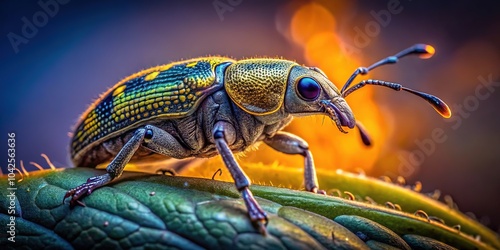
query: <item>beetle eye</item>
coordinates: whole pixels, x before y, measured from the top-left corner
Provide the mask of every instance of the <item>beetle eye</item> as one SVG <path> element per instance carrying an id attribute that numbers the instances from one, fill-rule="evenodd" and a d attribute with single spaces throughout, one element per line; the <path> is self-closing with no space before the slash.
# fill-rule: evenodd
<path id="1" fill-rule="evenodd" d="M 297 85 L 297 90 L 300 96 L 305 99 L 308 100 L 314 100 L 319 96 L 320 92 L 320 87 L 318 83 L 314 80 L 312 78 L 306 77 L 301 79 L 300 79 Z"/>

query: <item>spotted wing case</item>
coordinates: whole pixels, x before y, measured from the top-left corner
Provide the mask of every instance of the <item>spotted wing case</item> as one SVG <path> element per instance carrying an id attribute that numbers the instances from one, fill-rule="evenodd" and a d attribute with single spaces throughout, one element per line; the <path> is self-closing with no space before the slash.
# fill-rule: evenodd
<path id="1" fill-rule="evenodd" d="M 107 91 L 87 109 L 80 119 L 76 126 L 71 145 L 72 159 L 86 148 L 106 140 L 125 129 L 129 129 L 139 126 L 149 120 L 161 118 L 174 118 L 184 116 L 195 110 L 202 99 L 210 93 L 215 82 L 215 67 L 224 62 L 232 62 L 232 59 L 220 57 L 208 57 L 188 60 L 155 67 L 141 71 L 126 78 Z"/>

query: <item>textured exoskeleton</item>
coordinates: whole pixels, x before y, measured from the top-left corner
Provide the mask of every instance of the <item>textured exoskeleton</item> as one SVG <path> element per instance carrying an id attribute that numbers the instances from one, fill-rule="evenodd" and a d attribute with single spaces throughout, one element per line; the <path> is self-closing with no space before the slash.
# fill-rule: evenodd
<path id="1" fill-rule="evenodd" d="M 64 198 L 71 197 L 71 205 L 75 205 L 83 195 L 88 195 L 95 189 L 119 177 L 128 161 L 153 161 L 165 158 L 211 157 L 220 154 L 245 202 L 251 219 L 261 232 L 265 233 L 266 214 L 253 197 L 249 189 L 250 181 L 236 161 L 233 153 L 240 152 L 260 141 L 283 153 L 303 155 L 305 160 L 304 177 L 305 189 L 312 192 L 319 192 L 312 155 L 306 142 L 293 134 L 281 131 L 295 116 L 324 115 L 330 117 L 341 131 L 358 126 L 363 140 L 368 145 L 371 141 L 355 118 L 344 97 L 367 84 L 384 86 L 397 90 L 404 90 L 425 98 L 446 118 L 451 114 L 446 104 L 436 97 L 406 88 L 398 84 L 375 80 L 363 81 L 352 87 L 348 88 L 355 77 L 383 64 L 394 63 L 401 57 L 410 54 L 426 54 L 430 46 L 417 45 L 366 68 L 358 68 L 341 91 L 318 68 L 302 66 L 290 60 L 259 58 L 236 61 L 228 58 L 218 57 L 199 58 L 147 69 L 124 79 L 101 96 L 82 116 L 78 124 L 71 143 L 71 155 L 75 166 L 92 167 L 108 161 L 107 174 L 89 178 L 87 182 L 67 192 Z"/>

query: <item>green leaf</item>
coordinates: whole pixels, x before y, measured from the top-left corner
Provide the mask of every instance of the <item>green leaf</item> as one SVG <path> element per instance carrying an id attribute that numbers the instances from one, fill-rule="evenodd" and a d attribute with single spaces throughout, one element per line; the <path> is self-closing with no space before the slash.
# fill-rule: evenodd
<path id="1" fill-rule="evenodd" d="M 485 235 L 482 242 L 464 233 L 436 222 L 430 222 L 413 214 L 384 207 L 346 199 L 281 188 L 255 185 L 251 188 L 259 202 L 269 215 L 268 234 L 264 236 L 258 233 L 249 220 L 245 206 L 233 183 L 204 179 L 155 175 L 128 172 L 115 182 L 96 190 L 89 196 L 84 198 L 85 207 L 78 206 L 70 210 L 68 203 L 61 203 L 66 191 L 84 182 L 90 177 L 104 173 L 100 170 L 88 169 L 68 169 L 39 171 L 31 173 L 20 182 L 15 182 L 15 199 L 10 203 L 7 176 L 0 178 L 0 224 L 5 225 L 11 222 L 11 215 L 15 216 L 15 242 L 9 241 L 5 229 L 1 233 L 0 244 L 9 248 L 98 249 L 120 248 L 227 249 L 265 248 L 270 249 L 368 249 L 367 245 L 380 247 L 385 245 L 400 246 L 407 243 L 411 248 L 425 246 L 451 246 L 461 249 L 489 249 L 500 246 L 498 238 L 488 239 L 488 229 L 477 223 L 472 223 L 468 230 L 474 235 Z M 325 188 L 352 188 L 354 194 L 369 194 L 376 198 L 392 200 L 394 194 L 386 193 L 374 195 L 366 190 L 376 187 L 394 188 L 379 180 L 339 173 L 335 175 L 320 173 L 319 178 Z M 398 194 L 410 197 L 400 204 L 426 201 L 423 195 L 398 187 Z M 458 221 L 466 220 L 465 216 L 455 212 L 451 219 Z M 361 228 L 353 226 L 361 220 L 370 227 Z M 418 239 L 426 239 L 425 243 L 417 246 Z M 372 238 L 360 240 L 361 233 Z M 284 176 L 294 174 L 289 172 L 281 172 Z"/>

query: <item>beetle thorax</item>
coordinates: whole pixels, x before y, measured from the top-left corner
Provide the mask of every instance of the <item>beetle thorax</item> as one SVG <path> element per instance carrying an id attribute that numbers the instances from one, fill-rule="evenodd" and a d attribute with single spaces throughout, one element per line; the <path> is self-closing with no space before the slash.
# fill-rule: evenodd
<path id="1" fill-rule="evenodd" d="M 290 70 L 296 63 L 291 61 L 276 59 L 248 59 L 236 62 L 228 67 L 225 74 L 225 89 L 233 102 L 246 112 L 257 116 L 262 115 L 270 114 L 275 112 L 282 107 L 286 90 L 287 81 Z"/>

